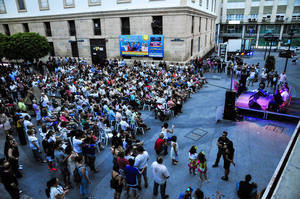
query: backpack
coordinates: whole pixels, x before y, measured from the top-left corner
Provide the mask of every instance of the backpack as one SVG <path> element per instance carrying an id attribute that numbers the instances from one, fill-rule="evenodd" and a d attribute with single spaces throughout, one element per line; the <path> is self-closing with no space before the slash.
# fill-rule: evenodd
<path id="1" fill-rule="evenodd" d="M 79 169 L 82 167 L 77 168 L 76 166 L 73 172 L 74 182 L 76 183 L 80 183 L 81 181 L 81 177 L 79 173 Z"/>

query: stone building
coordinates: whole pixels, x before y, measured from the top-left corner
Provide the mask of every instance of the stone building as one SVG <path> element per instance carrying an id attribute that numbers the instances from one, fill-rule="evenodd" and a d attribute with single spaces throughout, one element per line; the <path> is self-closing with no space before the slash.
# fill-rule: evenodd
<path id="1" fill-rule="evenodd" d="M 50 54 L 54 56 L 69 56 L 86 58 L 88 61 L 106 58 L 120 57 L 120 35 L 163 35 L 164 45 L 163 60 L 172 61 L 185 61 L 194 56 L 203 56 L 214 47 L 215 41 L 216 0 L 109 0 L 0 0 L 0 32 L 10 35 L 19 32 L 37 32 L 41 35 L 46 36 L 52 49 Z M 143 57 L 140 59 L 163 59 L 157 58 Z"/>
<path id="2" fill-rule="evenodd" d="M 294 35 L 291 44 L 293 46 L 300 46 L 300 0 L 219 0 L 220 2 L 216 12 L 218 17 L 216 22 L 217 26 L 217 35 L 219 39 L 217 42 L 221 43 L 225 42 L 229 39 L 239 38 L 252 39 L 252 44 L 256 47 L 269 45 L 264 38 L 264 34 L 271 32 L 274 36 L 278 37 L 280 41 L 273 45 L 279 47 L 288 45 L 290 38 L 290 33 L 293 29 Z"/>

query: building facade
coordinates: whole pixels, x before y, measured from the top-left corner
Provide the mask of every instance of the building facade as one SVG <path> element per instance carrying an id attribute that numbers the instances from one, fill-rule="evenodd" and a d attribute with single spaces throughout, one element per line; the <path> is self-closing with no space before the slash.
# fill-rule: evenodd
<path id="1" fill-rule="evenodd" d="M 163 59 L 169 61 L 185 61 L 194 56 L 203 56 L 213 48 L 215 44 L 216 0 L 105 0 L 0 0 L 0 32 L 10 35 L 19 32 L 35 32 L 47 37 L 51 47 L 51 55 L 58 56 L 69 56 L 85 58 L 92 61 L 92 57 L 98 53 L 101 58 L 107 58 L 120 57 L 120 35 L 163 35 L 164 43 L 164 55 Z M 142 59 L 156 59 L 143 57 Z"/>
<path id="2" fill-rule="evenodd" d="M 263 36 L 267 33 L 271 32 L 274 36 L 278 37 L 280 41 L 273 44 L 279 47 L 288 45 L 291 36 L 290 35 L 291 30 L 293 30 L 294 34 L 291 44 L 293 46 L 300 46 L 300 0 L 219 0 L 220 5 L 217 9 L 217 35 L 219 39 L 217 42 L 221 43 L 225 42 L 229 39 L 240 38 L 251 39 L 252 45 L 256 47 L 263 46 L 268 46 L 269 44 L 265 41 Z"/>

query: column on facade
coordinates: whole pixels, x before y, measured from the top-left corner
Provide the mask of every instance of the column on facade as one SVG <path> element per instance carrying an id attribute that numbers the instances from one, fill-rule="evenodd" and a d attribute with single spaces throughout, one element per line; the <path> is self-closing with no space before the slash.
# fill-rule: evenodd
<path id="1" fill-rule="evenodd" d="M 289 19 L 288 20 L 288 22 L 291 22 L 294 9 L 294 1 L 296 0 L 288 0 L 288 3 L 286 11 L 285 18 Z"/>
<path id="2" fill-rule="evenodd" d="M 258 47 L 259 37 L 260 33 L 260 29 L 261 25 L 258 25 L 257 27 L 257 31 L 256 42 L 255 47 L 257 48 Z"/>
<path id="3" fill-rule="evenodd" d="M 227 19 L 227 0 L 223 0 L 223 5 L 222 16 L 222 20 L 221 18 L 222 23 L 226 23 Z"/>
<path id="4" fill-rule="evenodd" d="M 242 26 L 242 37 L 244 40 L 246 29 L 246 25 L 244 23 Z"/>
<path id="5" fill-rule="evenodd" d="M 278 5 L 278 0 L 274 0 L 273 3 L 272 11 L 271 18 L 271 22 L 275 22 L 276 18 L 277 9 Z"/>
<path id="6" fill-rule="evenodd" d="M 284 27 L 284 24 L 281 25 L 279 40 L 281 41 L 282 39 Z M 281 42 L 278 42 L 278 48 L 280 48 Z"/>
<path id="7" fill-rule="evenodd" d="M 251 0 L 246 0 L 245 5 L 244 16 L 244 20 L 242 21 L 247 22 L 248 22 L 248 18 L 245 17 L 248 16 L 249 17 L 250 16 L 251 4 Z"/>
<path id="8" fill-rule="evenodd" d="M 259 23 L 262 22 L 263 15 L 264 5 L 264 0 L 260 0 L 259 8 L 258 17 L 258 21 Z"/>

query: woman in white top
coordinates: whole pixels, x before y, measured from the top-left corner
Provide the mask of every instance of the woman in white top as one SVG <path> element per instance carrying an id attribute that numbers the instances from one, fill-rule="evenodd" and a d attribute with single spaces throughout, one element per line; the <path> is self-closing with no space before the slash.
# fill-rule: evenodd
<path id="1" fill-rule="evenodd" d="M 47 186 L 46 193 L 47 196 L 51 198 L 49 199 L 64 199 L 66 194 L 68 191 L 68 189 L 65 189 L 65 191 L 61 185 L 59 185 L 59 179 L 57 178 L 53 178 L 47 182 Z"/>
<path id="2" fill-rule="evenodd" d="M 174 134 L 174 127 L 176 126 L 172 125 L 172 129 L 168 129 L 168 123 L 165 122 L 162 127 L 161 133 L 165 134 L 164 135 L 164 139 L 167 139 L 169 142 L 171 139 L 172 134 Z"/>
<path id="3" fill-rule="evenodd" d="M 170 153 L 172 161 L 172 164 L 175 165 L 178 163 L 178 150 L 179 146 L 178 148 L 177 138 L 176 136 L 172 136 L 171 141 L 171 153 Z"/>

